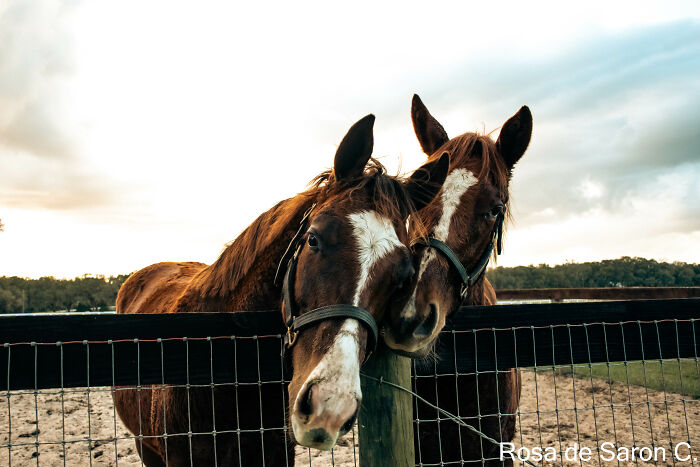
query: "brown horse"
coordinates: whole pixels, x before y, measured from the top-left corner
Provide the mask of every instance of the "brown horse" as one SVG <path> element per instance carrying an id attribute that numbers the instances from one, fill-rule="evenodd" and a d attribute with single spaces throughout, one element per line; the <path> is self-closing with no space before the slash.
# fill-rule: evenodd
<path id="1" fill-rule="evenodd" d="M 499 251 L 503 220 L 508 204 L 508 187 L 514 165 L 523 155 L 529 143 L 532 129 L 532 118 L 529 109 L 524 106 L 504 124 L 496 143 L 488 136 L 468 132 L 450 140 L 441 125 L 428 111 L 418 96 L 414 94 L 411 113 L 414 129 L 422 148 L 431 161 L 444 152 L 450 152 L 450 172 L 438 197 L 417 215 L 410 218 L 409 235 L 415 238 L 418 224 L 427 229 L 430 241 L 420 239 L 416 246 L 417 285 L 405 308 L 392 311 L 391 317 L 385 321 L 384 336 L 388 347 L 412 356 L 425 356 L 430 352 L 449 315 L 462 305 L 490 305 L 496 303 L 495 291 L 482 274 L 496 243 Z M 498 374 L 466 375 L 431 378 L 416 378 L 414 387 L 420 395 L 455 414 L 496 440 L 509 441 L 513 438 L 520 391 L 520 377 L 515 370 Z M 416 415 L 421 422 L 415 426 L 417 462 L 425 464 L 485 459 L 500 465 L 498 447 L 477 437 L 473 432 L 450 421 L 424 421 L 438 419 L 437 412 L 421 405 Z"/>
<path id="2" fill-rule="evenodd" d="M 371 160 L 374 116 L 369 115 L 352 126 L 336 151 L 333 169 L 318 176 L 307 191 L 281 202 L 255 220 L 210 266 L 200 263 L 157 263 L 135 273 L 122 285 L 117 298 L 117 313 L 179 313 L 279 309 L 290 312 L 292 303 L 281 304 L 281 287 L 274 282 L 276 269 L 288 245 L 297 242 L 295 284 L 287 289 L 300 317 L 326 305 L 345 304 L 368 311 L 377 322 L 391 306 L 402 307 L 411 289 L 403 286 L 414 274 L 412 256 L 407 246 L 406 217 L 432 200 L 448 172 L 448 156 L 427 163 L 423 170 L 405 181 L 386 175 L 381 165 Z M 291 436 L 302 445 L 329 450 L 339 437 L 353 426 L 361 399 L 359 368 L 367 352 L 369 329 L 355 319 L 334 319 L 316 322 L 299 332 L 290 350 L 293 375 L 286 394 L 283 384 L 194 388 L 149 386 L 141 389 L 117 388 L 114 396 L 116 409 L 128 429 L 141 436 L 135 443 L 146 466 L 178 465 L 282 465 L 294 463 L 293 444 L 287 441 Z M 289 422 L 280 403 L 286 397 Z"/>

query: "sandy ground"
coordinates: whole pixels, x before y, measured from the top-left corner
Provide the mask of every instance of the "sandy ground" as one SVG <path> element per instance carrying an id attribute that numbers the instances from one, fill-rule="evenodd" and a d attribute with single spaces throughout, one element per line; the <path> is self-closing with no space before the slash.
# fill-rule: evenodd
<path id="1" fill-rule="evenodd" d="M 23 466 L 27 465 L 106 466 L 142 466 L 132 436 L 115 414 L 110 388 L 91 388 L 89 395 L 84 388 L 66 389 L 63 395 L 58 390 L 41 390 L 36 396 L 33 392 L 19 391 L 10 393 L 9 400 L 6 392 L 0 395 L 0 465 Z M 332 453 L 296 447 L 296 466 L 324 466 L 328 465 L 347 466 L 357 465 L 356 432 L 351 432 L 341 439 Z M 11 443 L 8 443 L 8 432 L 11 433 Z"/>
<path id="2" fill-rule="evenodd" d="M 525 446 L 529 448 L 553 446 L 557 451 L 562 451 L 576 443 L 580 446 L 590 447 L 595 456 L 584 465 L 635 465 L 630 454 L 629 462 L 604 461 L 613 454 L 603 453 L 604 459 L 600 460 L 596 450 L 604 442 L 612 442 L 618 447 L 660 447 L 666 449 L 666 461 L 662 461 L 659 449 L 656 465 L 700 465 L 700 400 L 674 393 L 666 393 L 620 383 L 608 384 L 606 380 L 585 378 L 556 374 L 551 371 L 536 374 L 531 372 L 523 372 L 523 387 L 515 441 L 516 447 Z M 690 443 L 692 453 L 685 447 L 678 448 L 682 459 L 690 453 L 698 461 L 680 462 L 673 458 L 673 447 L 680 442 Z M 558 455 L 556 465 L 582 465 L 578 460 L 567 462 L 563 455 Z M 636 463 L 640 465 L 648 464 L 638 458 Z M 620 450 L 621 456 L 624 460 L 624 450 Z M 605 447 L 616 451 L 617 447 Z"/>
<path id="3" fill-rule="evenodd" d="M 523 373 L 523 392 L 515 442 L 517 447 L 551 446 L 562 451 L 576 442 L 581 446 L 590 447 L 594 453 L 593 460 L 586 462 L 562 461 L 563 456 L 558 455 L 556 465 L 618 465 L 617 462 L 599 462 L 595 447 L 608 440 L 619 446 L 658 446 L 667 448 L 667 461 L 658 460 L 657 465 L 673 465 L 671 444 L 686 441 L 699 451 L 691 453 L 700 460 L 700 401 L 677 394 L 658 392 L 639 387 L 582 378 L 539 371 Z M 0 465 L 67 465 L 72 466 L 141 465 L 129 433 L 114 414 L 109 388 L 92 388 L 88 394 L 85 390 L 67 390 L 62 396 L 59 391 L 17 392 L 0 394 Z M 297 465 L 332 465 L 331 454 L 337 466 L 357 465 L 357 436 L 350 432 L 332 453 L 297 448 Z M 675 465 L 691 465 L 691 462 L 675 462 Z M 689 454 L 684 447 L 680 454 Z M 637 458 L 639 465 L 647 464 Z"/>

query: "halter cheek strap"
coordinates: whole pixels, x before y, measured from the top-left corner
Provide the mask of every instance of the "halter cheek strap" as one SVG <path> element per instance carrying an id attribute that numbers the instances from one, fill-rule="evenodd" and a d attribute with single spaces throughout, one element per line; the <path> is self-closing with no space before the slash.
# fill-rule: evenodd
<path id="1" fill-rule="evenodd" d="M 299 332 L 319 322 L 331 319 L 356 319 L 367 328 L 369 336 L 368 349 L 365 356 L 365 362 L 376 348 L 379 333 L 377 324 L 373 316 L 367 311 L 357 306 L 345 304 L 334 304 L 313 309 L 303 314 L 298 310 L 298 306 L 294 298 L 294 283 L 296 275 L 296 267 L 299 254 L 304 245 L 303 238 L 307 228 L 308 219 L 315 206 L 315 202 L 306 212 L 302 218 L 299 228 L 287 248 L 278 266 L 275 279 L 277 285 L 282 268 L 286 262 L 286 268 L 282 285 L 282 296 L 286 331 L 283 354 L 285 358 L 285 364 L 289 365 L 289 350 L 294 346 Z"/>
<path id="2" fill-rule="evenodd" d="M 462 284 L 460 292 L 460 296 L 463 301 L 467 299 L 470 287 L 474 285 L 482 276 L 488 264 L 495 245 L 497 250 L 497 254 L 501 255 L 502 247 L 502 228 L 504 215 L 500 213 L 496 220 L 491 236 L 491 240 L 482 255 L 479 261 L 469 273 L 454 251 L 445 243 L 433 237 L 422 238 L 417 238 L 411 242 L 411 248 L 415 245 L 421 245 L 434 248 L 446 257 L 449 263 L 459 276 Z"/>

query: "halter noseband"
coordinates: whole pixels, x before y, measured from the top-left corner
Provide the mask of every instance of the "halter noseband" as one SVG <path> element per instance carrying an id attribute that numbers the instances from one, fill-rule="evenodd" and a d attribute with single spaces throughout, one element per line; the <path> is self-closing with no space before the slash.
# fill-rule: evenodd
<path id="1" fill-rule="evenodd" d="M 465 302 L 469 293 L 469 288 L 473 285 L 480 279 L 488 264 L 495 245 L 497 249 L 497 254 L 501 255 L 502 247 L 502 231 L 504 218 L 504 214 L 500 213 L 497 218 L 493 228 L 490 241 L 476 266 L 469 273 L 461 262 L 455 252 L 445 243 L 433 237 L 417 238 L 410 243 L 411 247 L 418 244 L 425 246 L 434 248 L 444 255 L 450 264 L 460 276 L 462 283 L 460 293 L 461 300 Z"/>
<path id="2" fill-rule="evenodd" d="M 282 297 L 284 304 L 284 309 L 286 332 L 284 339 L 284 347 L 285 361 L 288 357 L 288 352 L 294 345 L 300 331 L 316 323 L 330 319 L 345 318 L 355 319 L 366 326 L 369 332 L 370 342 L 365 357 L 365 362 L 375 349 L 378 341 L 378 327 L 374 318 L 369 312 L 362 308 L 347 304 L 337 304 L 320 307 L 309 311 L 302 315 L 299 311 L 294 296 L 294 284 L 298 256 L 304 244 L 302 240 L 306 231 L 309 216 L 317 204 L 313 203 L 303 216 L 298 229 L 287 248 L 277 268 L 274 283 L 278 285 L 278 279 L 286 262 L 286 269 L 282 285 Z"/>

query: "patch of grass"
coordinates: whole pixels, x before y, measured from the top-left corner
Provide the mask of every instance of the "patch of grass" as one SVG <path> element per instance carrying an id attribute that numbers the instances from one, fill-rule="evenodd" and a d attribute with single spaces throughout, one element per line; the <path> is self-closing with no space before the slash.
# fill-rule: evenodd
<path id="1" fill-rule="evenodd" d="M 700 365 L 693 359 L 676 360 L 630 361 L 625 366 L 625 362 L 609 362 L 609 371 L 607 363 L 596 363 L 592 364 L 574 365 L 574 373 L 580 377 L 590 377 L 635 385 L 646 387 L 659 391 L 663 391 L 689 395 L 700 398 Z M 572 370 L 568 367 L 561 367 L 558 371 L 563 374 L 570 374 Z"/>

